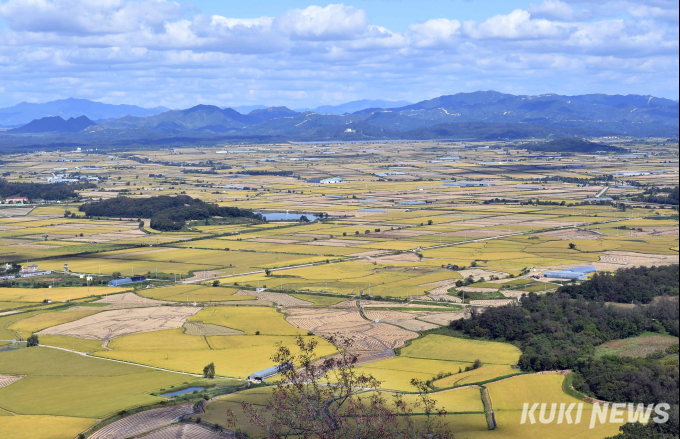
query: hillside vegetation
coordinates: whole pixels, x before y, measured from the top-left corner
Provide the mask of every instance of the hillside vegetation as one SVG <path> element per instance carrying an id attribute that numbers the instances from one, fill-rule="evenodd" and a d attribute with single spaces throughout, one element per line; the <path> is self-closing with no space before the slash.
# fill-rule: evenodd
<path id="1" fill-rule="evenodd" d="M 119 197 L 97 202 L 83 204 L 79 209 L 89 217 L 116 217 L 139 218 L 151 218 L 151 228 L 163 231 L 179 230 L 183 228 L 188 220 L 204 220 L 213 217 L 239 217 L 248 218 L 259 221 L 263 220 L 262 215 L 254 213 L 250 210 L 233 207 L 223 207 L 184 195 L 175 196 L 160 196 L 143 199 L 124 197 Z"/>
<path id="2" fill-rule="evenodd" d="M 610 145 L 590 141 L 577 137 L 569 137 L 541 143 L 526 143 L 519 146 L 530 151 L 545 152 L 563 152 L 586 153 L 594 153 L 599 151 L 621 153 L 628 152 L 626 149 Z"/>

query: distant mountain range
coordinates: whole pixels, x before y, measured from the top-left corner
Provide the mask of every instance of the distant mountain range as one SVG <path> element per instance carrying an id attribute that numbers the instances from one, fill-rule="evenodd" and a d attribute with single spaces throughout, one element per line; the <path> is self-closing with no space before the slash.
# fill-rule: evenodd
<path id="1" fill-rule="evenodd" d="M 156 143 L 191 142 L 191 139 L 231 139 L 243 141 L 329 140 L 430 139 L 502 139 L 618 135 L 647 136 L 678 136 L 678 102 L 649 96 L 629 95 L 625 96 L 596 94 L 575 96 L 565 96 L 550 94 L 534 96 L 522 95 L 518 96 L 491 91 L 479 91 L 445 96 L 392 108 L 376 108 L 372 106 L 378 102 L 387 105 L 398 103 L 390 101 L 357 101 L 334 107 L 320 107 L 315 111 L 295 111 L 285 107 L 254 108 L 245 114 L 230 108 L 221 108 L 210 105 L 199 105 L 183 110 L 173 110 L 145 116 L 126 115 L 112 120 L 97 121 L 97 129 L 89 129 L 88 141 L 102 143 L 123 141 L 147 144 Z M 37 133 L 41 126 L 50 129 L 42 132 L 54 132 L 53 125 L 43 122 L 28 128 L 30 124 L 14 132 Z M 352 108 L 361 108 L 351 113 L 335 114 Z M 65 128 L 62 133 L 72 133 L 73 128 Z"/>
<path id="2" fill-rule="evenodd" d="M 412 104 L 410 102 L 401 100 L 399 101 L 375 100 L 366 100 L 364 99 L 333 106 L 329 105 L 317 107 L 313 109 L 301 109 L 296 111 L 301 112 L 311 111 L 322 114 L 330 114 L 341 115 L 349 113 L 354 113 L 358 111 L 369 109 L 384 109 L 402 107 Z"/>
<path id="3" fill-rule="evenodd" d="M 52 117 L 46 117 L 34 120 L 27 124 L 19 128 L 12 129 L 7 132 L 12 133 L 48 133 L 52 132 L 59 133 L 76 133 L 84 130 L 89 127 L 96 126 L 95 123 L 85 116 L 81 116 L 76 118 L 70 118 L 66 120 L 59 116 Z"/>
<path id="4" fill-rule="evenodd" d="M 169 110 L 163 106 L 149 109 L 131 105 L 114 105 L 82 99 L 69 98 L 39 104 L 22 102 L 14 106 L 0 109 L 0 126 L 9 127 L 23 126 L 32 120 L 50 116 L 58 116 L 65 118 L 78 117 L 84 115 L 93 120 L 104 120 L 122 117 L 127 115 L 141 117 L 157 114 Z"/>

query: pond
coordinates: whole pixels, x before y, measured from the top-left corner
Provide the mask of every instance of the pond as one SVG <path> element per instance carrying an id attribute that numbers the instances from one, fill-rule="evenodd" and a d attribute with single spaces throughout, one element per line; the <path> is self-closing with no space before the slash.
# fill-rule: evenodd
<path id="1" fill-rule="evenodd" d="M 190 387 L 188 388 L 168 393 L 165 393 L 160 396 L 168 397 L 172 397 L 185 394 L 191 393 L 195 391 L 200 391 L 205 390 L 205 388 L 199 387 Z"/>
<path id="2" fill-rule="evenodd" d="M 299 213 L 277 212 L 255 212 L 263 215 L 267 221 L 298 221 L 302 215 L 306 216 L 309 221 L 313 221 L 318 218 L 316 215 L 308 213 Z"/>

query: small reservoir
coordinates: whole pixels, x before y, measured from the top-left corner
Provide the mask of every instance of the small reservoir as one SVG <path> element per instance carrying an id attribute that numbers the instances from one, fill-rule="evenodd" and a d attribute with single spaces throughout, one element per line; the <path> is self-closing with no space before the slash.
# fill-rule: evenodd
<path id="1" fill-rule="evenodd" d="M 167 397 L 172 397 L 185 394 L 191 393 L 195 391 L 201 391 L 205 390 L 205 388 L 199 387 L 190 387 L 188 388 L 168 393 L 165 393 L 160 396 Z"/>
<path id="2" fill-rule="evenodd" d="M 299 213 L 277 212 L 255 212 L 263 215 L 267 221 L 298 221 L 302 215 L 307 217 L 309 221 L 313 221 L 318 218 L 316 215 L 308 213 Z"/>

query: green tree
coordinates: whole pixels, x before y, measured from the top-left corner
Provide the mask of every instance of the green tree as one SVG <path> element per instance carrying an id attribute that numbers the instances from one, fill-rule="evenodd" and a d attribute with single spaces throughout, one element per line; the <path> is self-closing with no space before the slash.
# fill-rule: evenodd
<path id="1" fill-rule="evenodd" d="M 27 346 L 30 347 L 39 346 L 39 339 L 38 335 L 34 334 L 33 334 L 27 338 Z"/>
<path id="2" fill-rule="evenodd" d="M 213 281 L 212 284 L 213 287 L 218 287 L 220 284 L 220 280 L 217 280 L 217 279 Z"/>
<path id="3" fill-rule="evenodd" d="M 211 379 L 215 377 L 215 366 L 213 362 L 210 363 L 203 368 L 203 374 L 205 378 L 207 378 Z"/>

